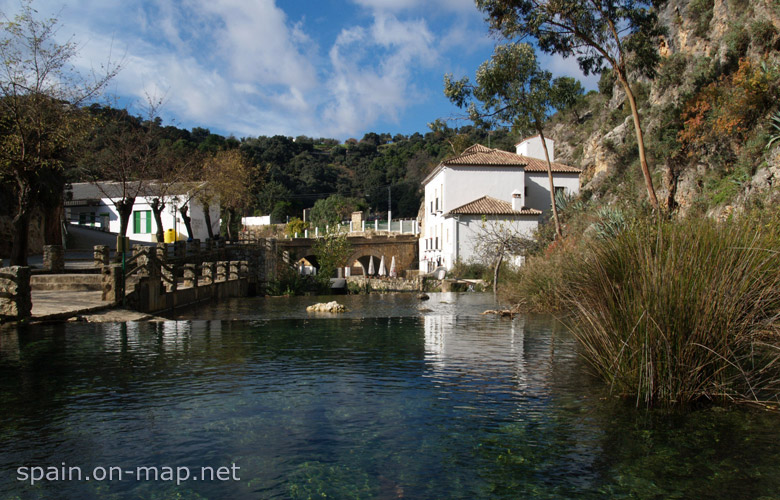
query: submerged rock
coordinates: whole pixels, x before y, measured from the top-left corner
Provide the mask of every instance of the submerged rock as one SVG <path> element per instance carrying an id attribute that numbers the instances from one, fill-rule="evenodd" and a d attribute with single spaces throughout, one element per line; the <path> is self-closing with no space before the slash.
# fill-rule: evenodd
<path id="1" fill-rule="evenodd" d="M 513 318 L 516 313 L 510 310 L 487 310 L 480 314 L 484 315 L 493 314 L 497 315 L 501 317 L 506 317 Z"/>
<path id="2" fill-rule="evenodd" d="M 336 313 L 345 312 L 347 307 L 335 301 L 326 303 L 318 303 L 307 307 L 306 310 L 308 312 L 323 312 Z"/>

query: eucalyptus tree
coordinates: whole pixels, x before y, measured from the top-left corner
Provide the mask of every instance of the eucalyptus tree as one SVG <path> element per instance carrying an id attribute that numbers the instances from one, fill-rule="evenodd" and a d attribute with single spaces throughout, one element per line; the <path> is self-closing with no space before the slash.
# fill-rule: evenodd
<path id="1" fill-rule="evenodd" d="M 646 158 L 642 128 L 635 96 L 630 84 L 630 74 L 636 72 L 652 75 L 659 58 L 656 40 L 663 32 L 659 26 L 652 7 L 657 0 L 476 0 L 477 7 L 487 14 L 491 29 L 510 40 L 531 38 L 536 39 L 540 49 L 547 53 L 576 58 L 584 74 L 599 73 L 609 66 L 624 90 L 631 109 L 636 136 L 640 163 L 650 202 L 657 212 L 659 206 Z"/>
<path id="2" fill-rule="evenodd" d="M 560 78 L 553 81 L 551 73 L 540 68 L 533 49 L 528 43 L 511 43 L 495 47 L 492 57 L 478 68 L 474 85 L 465 77 L 456 81 L 449 74 L 445 76 L 445 94 L 454 103 L 460 107 L 468 106 L 470 118 L 475 122 L 509 124 L 516 130 L 523 132 L 533 131 L 539 135 L 545 155 L 550 190 L 551 206 L 557 237 L 563 237 L 556 203 L 551 161 L 544 134 L 544 127 L 551 111 L 571 100 L 572 86 L 568 79 Z"/>
<path id="3" fill-rule="evenodd" d="M 61 173 L 81 138 L 87 133 L 87 122 L 80 110 L 82 105 L 101 91 L 118 70 L 117 66 L 108 65 L 103 76 L 94 75 L 91 79 L 82 78 L 69 63 L 77 54 L 77 44 L 71 40 L 61 43 L 57 42 L 58 19 L 38 20 L 30 1 L 21 3 L 21 11 L 11 20 L 4 13 L 0 15 L 0 60 L 0 179 L 15 196 L 11 265 L 27 265 L 29 223 L 33 209 L 41 203 L 41 197 L 64 190 L 64 177 Z"/>

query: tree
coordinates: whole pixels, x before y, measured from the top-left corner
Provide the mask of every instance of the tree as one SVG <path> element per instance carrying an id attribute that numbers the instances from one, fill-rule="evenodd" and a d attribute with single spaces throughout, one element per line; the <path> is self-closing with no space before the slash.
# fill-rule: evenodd
<path id="1" fill-rule="evenodd" d="M 311 211 L 311 220 L 315 226 L 336 226 L 353 212 L 367 208 L 365 201 L 357 198 L 344 197 L 338 194 L 334 194 L 325 199 L 321 199 L 316 201 Z"/>
<path id="2" fill-rule="evenodd" d="M 629 81 L 629 72 L 636 70 L 652 75 L 659 58 L 655 41 L 662 31 L 651 8 L 653 2 L 645 0 L 476 0 L 477 7 L 487 14 L 491 29 L 509 39 L 534 37 L 542 51 L 567 57 L 577 57 L 580 67 L 585 74 L 602 72 L 605 63 L 610 67 L 623 88 L 631 109 L 637 141 L 640 162 L 650 202 L 657 212 L 659 206 L 646 158 L 644 140 L 635 96 Z"/>
<path id="3" fill-rule="evenodd" d="M 553 87 L 552 100 L 557 103 L 558 110 L 564 112 L 570 110 L 575 116 L 576 120 L 580 123 L 581 119 L 579 113 L 579 109 L 585 101 L 584 94 L 584 89 L 579 80 L 571 77 L 562 77 L 555 80 L 558 84 Z"/>
<path id="4" fill-rule="evenodd" d="M 528 248 L 534 245 L 534 242 L 522 233 L 508 221 L 489 220 L 483 216 L 480 232 L 475 239 L 475 255 L 481 255 L 487 260 L 487 264 L 494 268 L 493 291 L 496 295 L 501 265 L 508 256 L 515 255 L 523 255 Z"/>
<path id="5" fill-rule="evenodd" d="M 236 214 L 247 207 L 250 200 L 249 189 L 252 179 L 252 169 L 249 161 L 242 152 L 237 149 L 219 151 L 205 160 L 203 168 L 203 180 L 209 184 L 208 196 L 205 192 L 199 199 L 204 203 L 204 213 L 209 212 L 209 205 L 214 199 L 214 195 L 218 198 L 221 208 L 225 215 L 226 235 L 229 241 L 233 239 L 232 227 Z M 210 216 L 206 224 L 210 226 Z"/>
<path id="6" fill-rule="evenodd" d="M 11 257 L 11 265 L 27 265 L 28 230 L 31 213 L 41 201 L 42 193 L 61 193 L 64 187 L 63 166 L 72 154 L 79 139 L 86 131 L 86 122 L 78 109 L 84 102 L 97 95 L 118 71 L 118 67 L 107 67 L 106 74 L 89 81 L 83 79 L 68 64 L 77 53 L 77 46 L 71 39 L 61 44 L 55 41 L 58 25 L 57 19 L 38 20 L 29 0 L 21 4 L 21 12 L 12 19 L 0 23 L 0 169 L 1 180 L 11 186 L 16 200 L 13 221 L 13 247 Z"/>
<path id="7" fill-rule="evenodd" d="M 163 168 L 166 152 L 160 147 L 161 129 L 158 113 L 160 102 L 148 98 L 144 118 L 131 116 L 128 111 L 94 105 L 89 109 L 98 116 L 97 132 L 93 137 L 89 148 L 82 161 L 86 163 L 84 169 L 88 178 L 102 193 L 105 198 L 112 199 L 120 220 L 120 236 L 126 236 L 136 198 L 149 192 L 149 183 Z M 158 238 L 161 230 L 161 223 L 158 219 Z"/>
<path id="8" fill-rule="evenodd" d="M 552 74 L 540 69 L 532 47 L 528 44 L 517 44 L 513 43 L 496 47 L 491 59 L 483 63 L 477 71 L 476 82 L 472 85 L 467 77 L 454 82 L 451 75 L 445 75 L 445 93 L 450 100 L 460 107 L 468 105 L 470 117 L 477 123 L 486 121 L 512 124 L 515 129 L 524 132 L 532 130 L 539 135 L 545 153 L 550 191 L 551 205 L 557 236 L 562 239 L 562 231 L 554 196 L 555 191 L 552 172 L 552 166 L 544 135 L 544 126 L 550 110 L 556 107 L 556 98 L 562 102 L 571 100 L 572 87 L 568 80 L 562 82 L 560 78 L 551 83 Z M 482 105 L 478 105 L 471 98 L 478 100 Z"/>
<path id="9" fill-rule="evenodd" d="M 201 187 L 196 178 L 200 175 L 199 168 L 202 164 L 203 154 L 198 150 L 191 151 L 183 148 L 175 148 L 168 140 L 162 140 L 158 145 L 154 160 L 150 166 L 149 176 L 155 180 L 144 184 L 143 193 L 152 200 L 150 204 L 157 227 L 156 237 L 157 241 L 164 241 L 164 230 L 162 222 L 162 213 L 172 196 L 183 194 L 184 198 L 178 200 L 179 205 L 178 210 L 184 224 L 189 238 L 193 238 L 191 219 L 188 214 L 189 203 L 193 197 L 197 195 Z"/>
<path id="10" fill-rule="evenodd" d="M 317 276 L 323 285 L 330 289 L 330 278 L 334 276 L 338 268 L 345 265 L 348 258 L 352 252 L 352 248 L 348 240 L 347 233 L 335 230 L 331 230 L 322 237 L 316 239 L 312 246 L 312 249 L 320 266 L 318 272 Z"/>

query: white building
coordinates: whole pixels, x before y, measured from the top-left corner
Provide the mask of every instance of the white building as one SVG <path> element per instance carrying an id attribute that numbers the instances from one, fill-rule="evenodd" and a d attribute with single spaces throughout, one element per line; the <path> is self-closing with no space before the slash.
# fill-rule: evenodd
<path id="1" fill-rule="evenodd" d="M 440 266 L 450 270 L 456 261 L 468 262 L 478 260 L 476 243 L 479 236 L 489 226 L 501 225 L 523 235 L 530 236 L 540 221 L 551 209 L 547 166 L 540 138 L 536 136 L 524 140 L 516 145 L 517 154 L 477 145 L 467 148 L 462 154 L 442 161 L 424 180 L 424 219 L 419 251 L 420 269 L 424 272 L 429 272 Z M 581 170 L 574 167 L 552 162 L 554 188 L 568 194 L 578 194 L 580 185 L 579 178 Z M 554 158 L 554 141 L 546 139 L 551 158 Z"/>
<path id="2" fill-rule="evenodd" d="M 73 183 L 65 194 L 65 216 L 68 223 L 88 226 L 118 234 L 120 230 L 120 220 L 113 200 L 122 198 L 122 182 L 102 182 L 98 184 L 92 183 Z M 165 207 L 161 215 L 163 230 L 174 229 L 178 240 L 186 240 L 188 236 L 186 228 L 178 209 L 185 203 L 189 206 L 188 215 L 191 219 L 193 238 L 203 240 L 209 238 L 203 207 L 192 195 L 203 183 L 179 183 L 168 190 L 171 194 L 164 197 Z M 136 198 L 128 224 L 127 235 L 132 241 L 151 242 L 156 241 L 157 225 L 153 216 L 151 204 L 155 196 L 139 194 Z M 216 201 L 209 206 L 213 234 L 219 234 L 220 206 Z M 143 193 L 151 190 L 140 188 L 134 182 L 131 187 L 131 191 Z"/>

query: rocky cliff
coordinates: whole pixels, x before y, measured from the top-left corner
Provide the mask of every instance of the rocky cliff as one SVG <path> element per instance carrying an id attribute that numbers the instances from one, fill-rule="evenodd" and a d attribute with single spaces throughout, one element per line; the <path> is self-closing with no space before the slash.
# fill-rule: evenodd
<path id="1" fill-rule="evenodd" d="M 774 131 L 769 118 L 777 111 L 780 94 L 780 3 L 776 0 L 668 0 L 658 8 L 658 19 L 667 33 L 657 41 L 661 59 L 652 78 L 636 77 L 632 86 L 639 105 L 648 153 L 658 197 L 684 214 L 693 210 L 716 216 L 727 212 L 770 190 L 775 179 L 780 179 L 780 140 L 769 151 L 765 147 Z M 584 168 L 583 185 L 585 194 L 610 204 L 623 198 L 644 199 L 633 124 L 624 94 L 608 71 L 602 74 L 598 92 L 591 92 L 579 109 L 556 115 L 549 133 L 556 141 L 556 158 Z"/>

